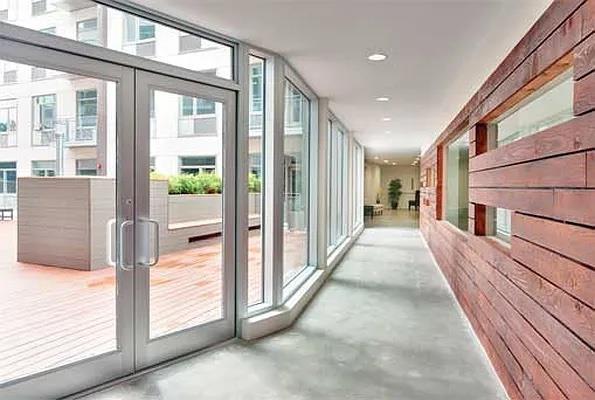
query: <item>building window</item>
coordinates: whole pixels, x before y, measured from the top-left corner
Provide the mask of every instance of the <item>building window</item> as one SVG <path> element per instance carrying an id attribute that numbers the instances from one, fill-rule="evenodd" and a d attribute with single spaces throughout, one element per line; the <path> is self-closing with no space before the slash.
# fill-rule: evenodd
<path id="1" fill-rule="evenodd" d="M 287 128 L 298 127 L 302 126 L 304 112 L 303 109 L 303 96 L 299 90 L 293 86 L 289 85 L 286 90 L 285 124 Z"/>
<path id="2" fill-rule="evenodd" d="M 97 89 L 87 89 L 85 90 L 78 90 L 76 93 L 76 134 L 75 141 L 96 141 L 97 125 Z"/>
<path id="3" fill-rule="evenodd" d="M 16 162 L 0 162 L 0 193 L 5 194 L 16 194 Z"/>
<path id="4" fill-rule="evenodd" d="M 46 146 L 53 142 L 54 136 L 54 127 L 56 119 L 56 94 L 48 94 L 50 95 L 35 96 L 32 98 L 33 108 L 33 131 L 32 144 L 35 146 Z"/>
<path id="5" fill-rule="evenodd" d="M 56 35 L 56 27 L 47 27 L 49 28 L 40 29 L 39 32 L 49 34 Z"/>
<path id="6" fill-rule="evenodd" d="M 250 113 L 249 128 L 252 130 L 260 130 L 263 126 L 263 110 L 264 88 L 264 70 L 265 60 L 250 55 L 250 79 L 251 83 L 250 88 Z"/>
<path id="7" fill-rule="evenodd" d="M 13 147 L 17 145 L 17 106 L 12 102 L 2 101 L 4 102 L 0 102 L 0 148 Z"/>
<path id="8" fill-rule="evenodd" d="M 347 217 L 345 201 L 347 197 L 347 139 L 345 134 L 336 124 L 329 120 L 328 125 L 328 137 L 327 142 L 328 146 L 327 157 L 327 191 L 328 195 L 327 206 L 327 247 L 330 254 L 341 242 L 345 237 L 347 233 Z"/>
<path id="9" fill-rule="evenodd" d="M 216 167 L 216 156 L 187 156 L 183 157 L 180 157 L 180 162 L 179 173 L 184 174 L 215 173 Z"/>
<path id="10" fill-rule="evenodd" d="M 126 14 L 124 19 L 125 21 L 125 38 L 124 51 L 144 57 L 151 57 L 155 55 L 155 24 L 152 22 L 132 15 Z"/>
<path id="11" fill-rule="evenodd" d="M 150 168 L 150 172 L 155 172 L 156 170 L 156 160 L 154 156 L 153 156 L 149 158 L 151 159 L 150 160 L 149 164 Z"/>
<path id="12" fill-rule="evenodd" d="M 469 143 L 467 134 L 464 134 L 447 146 L 446 162 L 447 164 L 446 173 L 446 219 L 461 230 L 468 230 L 468 208 L 469 196 L 468 183 L 469 161 Z"/>
<path id="13" fill-rule="evenodd" d="M 2 82 L 5 84 L 16 83 L 18 79 L 18 75 L 17 64 L 10 62 L 6 62 L 6 61 L 1 63 L 2 71 Z"/>
<path id="14" fill-rule="evenodd" d="M 55 176 L 56 164 L 54 160 L 49 160 L 45 161 L 32 161 L 31 169 L 32 171 L 32 176 L 43 177 L 51 177 Z"/>
<path id="15" fill-rule="evenodd" d="M 209 136 L 217 136 L 216 102 L 211 100 L 186 96 L 180 96 L 180 107 L 179 132 L 179 136 L 192 136 L 196 135 Z"/>
<path id="16" fill-rule="evenodd" d="M 200 37 L 183 32 L 180 32 L 179 39 L 179 53 L 184 53 L 191 52 L 205 48 L 204 46 L 206 41 Z"/>
<path id="17" fill-rule="evenodd" d="M 92 18 L 94 19 L 90 19 L 77 22 L 77 40 L 81 42 L 95 45 L 99 45 L 98 29 L 97 18 Z"/>
<path id="18" fill-rule="evenodd" d="M 77 159 L 76 162 L 76 175 L 83 176 L 97 176 L 97 159 Z"/>
<path id="19" fill-rule="evenodd" d="M 32 0 L 32 16 L 36 16 L 44 14 L 50 11 L 47 0 Z"/>
<path id="20" fill-rule="evenodd" d="M 505 113 L 493 122 L 497 138 L 497 145 L 502 146 L 522 138 L 539 132 L 573 118 L 573 90 L 574 84 L 572 70 L 571 68 L 529 96 L 511 110 Z"/>

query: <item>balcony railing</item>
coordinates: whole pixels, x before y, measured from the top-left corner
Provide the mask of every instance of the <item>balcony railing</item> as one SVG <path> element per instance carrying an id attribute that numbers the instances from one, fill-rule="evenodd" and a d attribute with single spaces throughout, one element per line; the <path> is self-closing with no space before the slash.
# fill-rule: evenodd
<path id="1" fill-rule="evenodd" d="M 178 130 L 179 136 L 217 136 L 217 118 L 214 116 L 207 116 L 185 117 L 179 119 Z"/>
<path id="2" fill-rule="evenodd" d="M 32 146 L 49 146 L 55 142 L 55 133 L 54 129 L 39 129 L 37 130 L 33 130 L 32 135 Z"/>
<path id="3" fill-rule="evenodd" d="M 69 147 L 84 146 L 95 146 L 97 142 L 97 116 L 90 116 L 88 117 L 80 117 L 78 122 L 73 118 L 63 119 L 59 119 L 54 122 L 54 129 L 41 129 L 33 131 L 32 142 L 32 146 L 47 146 L 55 144 L 57 136 L 62 136 L 65 146 Z"/>
<path id="4" fill-rule="evenodd" d="M 17 145 L 17 132 L 15 131 L 8 131 L 6 132 L 0 132 L 0 148 L 16 147 Z"/>

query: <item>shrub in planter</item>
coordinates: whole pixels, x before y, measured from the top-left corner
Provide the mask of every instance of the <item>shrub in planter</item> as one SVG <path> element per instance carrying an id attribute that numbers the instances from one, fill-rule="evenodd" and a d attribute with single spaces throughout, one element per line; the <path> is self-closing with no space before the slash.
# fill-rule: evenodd
<path id="1" fill-rule="evenodd" d="M 154 172 L 151 175 L 151 179 L 159 180 L 160 179 L 168 179 L 168 193 L 173 195 L 178 194 L 217 194 L 221 193 L 221 179 L 218 175 L 211 173 L 187 174 L 176 175 L 167 177 L 165 175 Z"/>
<path id="2" fill-rule="evenodd" d="M 261 191 L 261 179 L 255 174 L 250 174 L 249 177 L 248 184 L 249 192 L 254 193 L 260 193 Z"/>

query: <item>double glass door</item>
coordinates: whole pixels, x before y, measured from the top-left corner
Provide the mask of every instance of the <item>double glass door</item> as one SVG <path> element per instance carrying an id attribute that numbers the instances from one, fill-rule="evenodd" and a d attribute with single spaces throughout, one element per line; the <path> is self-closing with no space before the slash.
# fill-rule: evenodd
<path id="1" fill-rule="evenodd" d="M 4 73 L 0 91 L 0 209 L 13 211 L 0 224 L 0 399 L 52 399 L 74 393 L 233 337 L 235 321 L 234 279 L 235 253 L 235 92 L 16 42 L 0 39 L 0 64 Z"/>

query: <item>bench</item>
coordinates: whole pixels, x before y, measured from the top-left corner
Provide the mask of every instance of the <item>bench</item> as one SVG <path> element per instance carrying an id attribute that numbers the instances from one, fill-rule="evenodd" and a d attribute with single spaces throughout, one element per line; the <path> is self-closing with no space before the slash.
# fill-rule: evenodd
<path id="1" fill-rule="evenodd" d="M 9 209 L 0 209 L 0 221 L 13 220 L 14 216 L 13 209 L 11 208 L 7 208 Z"/>

